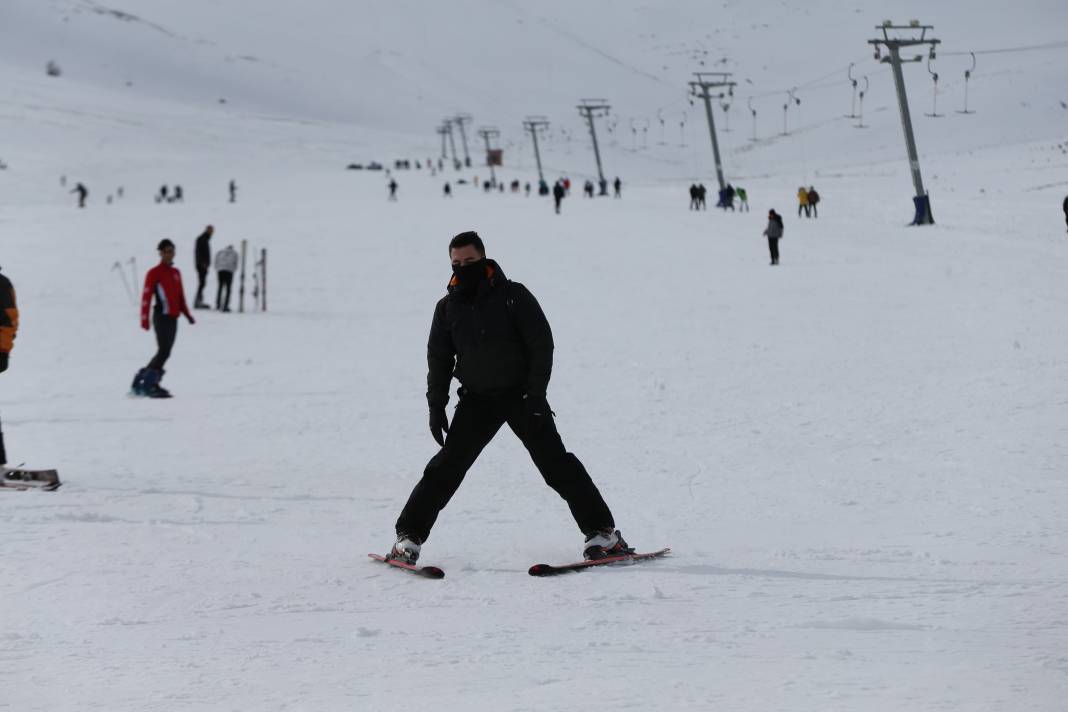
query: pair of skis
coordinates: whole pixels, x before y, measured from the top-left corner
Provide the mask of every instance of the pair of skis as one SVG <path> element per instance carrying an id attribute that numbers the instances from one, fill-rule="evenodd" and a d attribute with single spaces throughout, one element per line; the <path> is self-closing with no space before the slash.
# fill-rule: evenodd
<path id="1" fill-rule="evenodd" d="M 528 570 L 529 576 L 544 577 L 582 571 L 591 568 L 601 566 L 631 564 L 667 556 L 670 552 L 670 547 L 653 552 L 628 554 L 578 562 L 560 565 L 536 564 Z M 444 578 L 445 574 L 441 568 L 434 566 L 420 566 L 372 553 L 367 555 L 372 559 L 425 578 L 438 579 Z"/>

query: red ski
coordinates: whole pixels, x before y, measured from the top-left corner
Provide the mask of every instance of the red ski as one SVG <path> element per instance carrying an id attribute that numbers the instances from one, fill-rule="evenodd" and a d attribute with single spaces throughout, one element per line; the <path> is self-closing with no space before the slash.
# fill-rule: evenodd
<path id="1" fill-rule="evenodd" d="M 416 575 L 433 579 L 442 579 L 445 575 L 444 571 L 440 568 L 433 566 L 420 566 L 411 564 L 398 560 L 385 557 L 374 553 L 367 554 L 371 559 L 402 569 L 406 570 Z"/>
<path id="2" fill-rule="evenodd" d="M 663 557 L 670 554 L 670 548 L 665 548 L 658 551 L 643 553 L 638 553 L 607 557 L 602 559 L 590 560 L 561 565 L 537 564 L 531 567 L 528 572 L 532 576 L 544 577 L 579 571 L 598 566 L 626 564 Z"/>

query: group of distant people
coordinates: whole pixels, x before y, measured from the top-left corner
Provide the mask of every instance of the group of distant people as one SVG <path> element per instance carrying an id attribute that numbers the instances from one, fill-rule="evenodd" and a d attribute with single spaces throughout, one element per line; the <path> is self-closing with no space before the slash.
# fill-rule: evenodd
<path id="1" fill-rule="evenodd" d="M 820 201 L 820 196 L 814 187 L 810 187 L 806 188 L 802 186 L 797 190 L 798 206 L 798 218 L 803 214 L 806 218 L 811 217 L 818 218 L 818 204 Z"/>
<path id="2" fill-rule="evenodd" d="M 179 185 L 174 185 L 173 190 L 165 183 L 154 196 L 155 203 L 179 203 L 184 202 L 184 195 L 183 188 Z M 73 189 L 68 192 L 76 194 L 79 208 L 86 208 L 89 191 L 83 182 L 77 182 Z M 237 183 L 231 180 L 228 187 L 229 191 L 229 203 L 236 203 Z M 113 201 L 113 197 L 124 198 L 124 188 L 120 185 L 113 195 L 109 194 L 105 200 L 110 205 Z M 65 175 L 60 177 L 60 185 L 64 187 L 68 184 Z"/>

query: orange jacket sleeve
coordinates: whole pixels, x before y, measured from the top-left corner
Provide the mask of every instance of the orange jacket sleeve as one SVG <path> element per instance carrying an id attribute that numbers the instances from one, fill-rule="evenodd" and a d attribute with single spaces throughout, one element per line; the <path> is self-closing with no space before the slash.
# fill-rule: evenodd
<path id="1" fill-rule="evenodd" d="M 0 353 L 10 353 L 13 348 L 13 343 L 18 328 L 19 318 L 14 287 L 6 278 L 0 276 Z"/>

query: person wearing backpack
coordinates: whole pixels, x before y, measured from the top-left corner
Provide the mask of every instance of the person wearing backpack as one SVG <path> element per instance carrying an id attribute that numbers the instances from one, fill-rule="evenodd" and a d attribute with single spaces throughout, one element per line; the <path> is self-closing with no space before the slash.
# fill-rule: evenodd
<path id="1" fill-rule="evenodd" d="M 779 251 L 778 244 L 783 235 L 784 229 L 782 217 L 773 208 L 768 215 L 768 224 L 763 234 L 768 239 L 768 243 L 771 260 L 770 265 L 779 265 Z"/>

